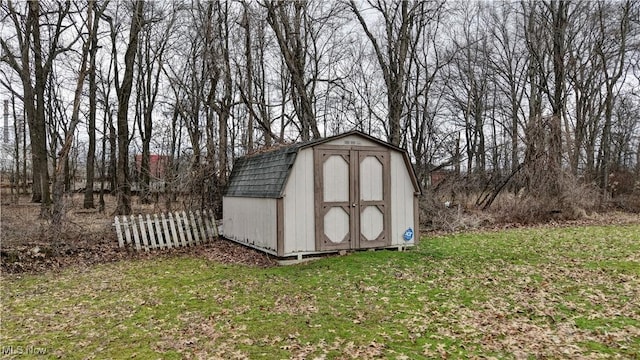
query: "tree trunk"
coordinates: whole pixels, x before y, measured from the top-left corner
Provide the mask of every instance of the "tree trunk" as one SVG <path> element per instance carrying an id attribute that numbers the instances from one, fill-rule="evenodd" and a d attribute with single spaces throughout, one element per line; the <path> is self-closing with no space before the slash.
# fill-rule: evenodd
<path id="1" fill-rule="evenodd" d="M 109 133 L 108 137 L 109 145 L 109 164 L 108 169 L 109 185 L 109 189 L 111 194 L 115 195 L 117 187 L 117 161 L 118 157 L 117 152 L 117 132 L 115 127 L 113 124 L 113 115 L 110 109 L 109 111 L 108 118 L 108 127 Z"/>
<path id="2" fill-rule="evenodd" d="M 518 167 L 520 163 L 519 158 L 518 143 L 519 145 L 519 118 L 518 120 L 519 102 L 515 100 L 517 99 L 517 92 L 515 89 L 515 85 L 512 81 L 511 86 L 511 165 L 510 170 L 513 171 Z"/>
<path id="3" fill-rule="evenodd" d="M 84 43 L 81 56 L 81 62 L 78 74 L 74 96 L 71 121 L 59 154 L 59 159 L 54 174 L 53 198 L 54 198 L 52 217 L 52 223 L 56 225 L 60 224 L 65 214 L 64 197 L 66 180 L 69 178 L 69 155 L 74 139 L 75 130 L 80 120 L 79 115 L 80 107 L 80 103 L 84 81 L 87 74 L 87 59 L 92 38 L 96 36 L 97 28 L 93 26 L 93 0 L 89 0 L 87 15 L 87 27 L 89 30 L 89 39 Z"/>
<path id="4" fill-rule="evenodd" d="M 550 120 L 549 166 L 548 170 L 552 176 L 553 183 L 549 186 L 550 196 L 558 198 L 562 192 L 562 117 L 564 113 L 565 62 L 564 58 L 565 54 L 565 39 L 567 24 L 567 3 L 563 0 L 551 1 L 551 8 L 553 20 L 553 56 L 554 88 L 552 108 L 553 114 Z"/>
<path id="5" fill-rule="evenodd" d="M 251 43 L 252 45 L 251 37 L 250 16 L 248 12 L 250 7 L 247 3 L 243 3 L 244 9 L 243 8 L 242 22 L 241 26 L 244 28 L 245 36 L 245 56 L 246 80 L 247 92 L 250 100 L 247 102 L 246 106 L 252 108 L 248 112 L 246 139 L 246 153 L 249 154 L 253 151 L 254 143 L 254 114 L 252 100 L 254 98 L 253 91 L 253 71 L 252 54 Z"/>
<path id="6" fill-rule="evenodd" d="M 219 33 L 221 44 L 223 63 L 223 82 L 224 94 L 221 103 L 217 108 L 219 123 L 219 147 L 218 151 L 219 159 L 219 167 L 218 188 L 225 188 L 227 180 L 228 157 L 227 153 L 228 149 L 228 123 L 233 105 L 233 87 L 231 69 L 231 64 L 229 50 L 229 42 L 230 34 L 228 26 L 229 16 L 228 17 L 229 3 L 219 5 Z"/>
<path id="7" fill-rule="evenodd" d="M 99 204 L 99 212 L 104 212 L 105 208 L 105 202 L 104 197 L 105 187 L 106 165 L 106 156 L 107 146 L 106 148 L 108 123 L 107 120 L 108 106 L 109 105 L 105 104 L 105 109 L 103 123 L 103 134 L 101 144 L 101 149 L 100 172 L 100 181 Z"/>
<path id="8" fill-rule="evenodd" d="M 539 164 L 539 155 L 543 151 L 541 142 L 542 132 L 542 91 L 544 83 L 543 68 L 545 53 L 539 53 L 541 46 L 541 33 L 538 22 L 536 20 L 537 6 L 535 2 L 532 2 L 526 15 L 525 31 L 526 37 L 527 47 L 529 55 L 527 75 L 530 88 L 530 95 L 528 101 L 528 117 L 525 129 L 524 128 L 525 142 L 524 166 L 526 170 L 525 179 L 525 186 L 528 193 L 536 194 L 540 183 L 539 178 L 544 171 Z"/>
<path id="9" fill-rule="evenodd" d="M 605 122 L 602 132 L 601 149 L 602 153 L 601 170 L 601 186 L 605 201 L 609 199 L 610 194 L 609 189 L 609 175 L 611 158 L 610 151 L 610 143 L 614 100 L 614 89 L 616 84 L 623 74 L 625 64 L 627 45 L 626 41 L 629 29 L 629 15 L 631 7 L 630 1 L 626 1 L 621 7 L 619 30 L 619 43 L 613 55 L 605 53 L 610 45 L 610 44 L 605 45 L 601 44 L 596 50 L 601 59 L 602 69 L 605 76 L 606 93 L 605 102 Z M 606 24 L 605 15 L 601 3 L 598 3 L 599 13 L 600 36 L 604 39 L 609 36 L 606 30 Z"/>
<path id="10" fill-rule="evenodd" d="M 11 102 L 12 108 L 13 121 L 14 129 L 14 145 L 15 169 L 15 183 L 17 187 L 16 190 L 18 196 L 21 192 L 20 187 L 21 182 L 26 184 L 26 178 L 21 178 L 20 148 L 21 136 L 21 125 L 18 120 L 17 117 L 15 105 L 15 96 L 16 95 L 12 94 Z"/>
<path id="11" fill-rule="evenodd" d="M 41 45 L 39 17 L 40 5 L 36 0 L 29 3 L 29 12 L 28 17 L 32 22 L 33 49 L 35 70 L 34 74 L 35 78 L 35 85 L 34 89 L 35 105 L 33 120 L 30 124 L 31 143 L 33 162 L 34 193 L 33 200 L 41 202 L 41 216 L 48 217 L 51 201 L 50 193 L 47 154 L 46 132 L 45 105 L 44 94 L 46 86 L 47 73 L 43 65 L 42 49 Z"/>
<path id="12" fill-rule="evenodd" d="M 86 166 L 86 186 L 83 207 L 86 209 L 94 208 L 94 185 L 95 163 L 96 137 L 96 113 L 97 109 L 96 100 L 97 93 L 96 74 L 96 53 L 98 48 L 97 40 L 97 36 L 92 36 L 90 40 L 91 41 L 90 54 L 89 87 L 89 106 L 88 129 L 88 150 Z M 96 35 L 99 23 L 100 15 L 97 13 L 94 20 L 92 33 Z M 93 1 L 89 1 L 89 6 L 95 6 Z"/>
<path id="13" fill-rule="evenodd" d="M 638 179 L 640 179 L 640 142 L 638 142 L 636 153 L 636 167 L 635 172 L 637 180 Z"/>
<path id="14" fill-rule="evenodd" d="M 307 82 L 305 78 L 306 59 L 305 48 L 306 44 L 304 19 L 307 2 L 279 3 L 265 2 L 268 11 L 267 20 L 273 30 L 285 64 L 291 76 L 291 94 L 295 112 L 299 122 L 301 136 L 303 141 L 313 138 L 320 138 L 320 134 L 315 116 L 312 95 L 307 89 Z M 293 5 L 293 18 L 291 19 L 285 7 Z"/>
<path id="15" fill-rule="evenodd" d="M 407 59 L 412 57 L 410 46 L 411 41 L 419 36 L 423 28 L 415 26 L 416 19 L 415 15 L 419 12 L 422 17 L 424 3 L 419 2 L 411 3 L 413 8 L 409 9 L 409 1 L 396 2 L 393 11 L 389 8 L 378 9 L 384 19 L 386 39 L 386 54 L 380 46 L 377 38 L 370 30 L 360 11 L 354 1 L 350 0 L 349 6 L 355 15 L 372 45 L 379 65 L 382 71 L 387 91 L 388 121 L 388 139 L 391 144 L 399 146 L 401 142 L 401 121 L 406 97 L 405 88 L 406 82 L 411 80 L 407 78 L 406 65 Z"/>
<path id="16" fill-rule="evenodd" d="M 142 106 L 141 112 L 142 112 L 141 118 L 137 112 L 138 121 L 142 119 L 142 123 L 138 122 L 140 135 L 142 143 L 142 152 L 138 171 L 138 183 L 140 190 L 140 197 L 139 199 L 142 204 L 151 204 L 150 189 L 150 147 L 152 128 L 152 111 L 153 105 L 151 99 L 151 74 L 153 66 L 150 59 L 150 45 L 147 33 L 144 42 L 139 46 L 138 77 L 138 88 L 142 94 L 136 99 Z M 136 158 L 136 166 L 138 166 L 138 162 Z M 142 59 L 144 54 L 144 63 Z M 145 66 L 143 69 L 143 62 Z"/>
<path id="17" fill-rule="evenodd" d="M 133 81 L 134 63 L 137 50 L 138 36 L 143 24 L 143 19 L 144 1 L 141 0 L 135 3 L 134 11 L 132 15 L 131 26 L 129 37 L 129 43 L 126 50 L 124 59 L 125 65 L 125 70 L 121 86 L 118 92 L 117 133 L 118 146 L 117 175 L 116 193 L 117 199 L 117 205 L 115 213 L 121 215 L 129 215 L 131 212 L 131 189 L 129 181 L 129 167 L 128 163 L 129 149 L 128 109 Z"/>
<path id="18" fill-rule="evenodd" d="M 22 142 L 23 146 L 22 149 L 22 155 L 23 167 L 22 165 L 23 177 L 22 175 L 23 182 L 22 192 L 25 196 L 28 192 L 28 188 L 27 167 L 27 148 L 26 144 L 27 138 L 27 122 L 24 118 L 25 114 L 23 110 L 22 129 Z"/>

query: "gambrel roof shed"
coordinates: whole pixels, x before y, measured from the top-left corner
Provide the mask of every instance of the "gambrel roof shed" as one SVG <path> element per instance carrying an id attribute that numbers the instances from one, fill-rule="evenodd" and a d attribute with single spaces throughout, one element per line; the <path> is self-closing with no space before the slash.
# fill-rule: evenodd
<path id="1" fill-rule="evenodd" d="M 341 250 L 413 246 L 417 237 L 418 217 L 418 197 L 421 191 L 407 153 L 402 149 L 358 131 L 353 131 L 332 137 L 294 144 L 264 153 L 246 156 L 236 160 L 223 199 L 223 233 L 225 237 L 280 257 L 286 257 Z"/>

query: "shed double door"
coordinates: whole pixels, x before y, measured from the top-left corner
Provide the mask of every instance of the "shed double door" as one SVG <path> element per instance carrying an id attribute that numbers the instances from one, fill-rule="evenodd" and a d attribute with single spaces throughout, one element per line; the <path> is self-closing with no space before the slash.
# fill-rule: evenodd
<path id="1" fill-rule="evenodd" d="M 343 148 L 314 148 L 316 220 L 316 246 L 319 251 L 381 247 L 390 245 L 389 229 L 390 225 L 390 155 L 388 151 L 382 150 Z"/>

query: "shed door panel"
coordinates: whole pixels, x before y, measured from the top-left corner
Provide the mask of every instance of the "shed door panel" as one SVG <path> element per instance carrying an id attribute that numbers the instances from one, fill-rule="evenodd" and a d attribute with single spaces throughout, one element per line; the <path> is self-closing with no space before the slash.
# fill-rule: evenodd
<path id="1" fill-rule="evenodd" d="M 359 161 L 358 173 L 359 173 L 358 193 L 359 217 L 359 234 L 358 238 L 359 242 L 359 248 L 365 248 L 385 246 L 390 244 L 388 234 L 390 226 L 389 186 L 390 182 L 389 164 L 389 153 L 378 151 L 359 151 L 358 157 Z"/>
<path id="2" fill-rule="evenodd" d="M 390 226 L 390 203 L 389 192 L 390 180 L 389 153 L 385 151 L 377 151 L 341 149 L 315 149 L 315 173 L 316 225 L 317 251 L 366 248 L 390 245 L 388 233 Z"/>
<path id="3" fill-rule="evenodd" d="M 319 236 L 318 248 L 322 250 L 335 250 L 351 248 L 352 228 L 352 212 L 350 200 L 352 196 L 351 191 L 352 176 L 350 154 L 349 150 L 339 151 L 318 151 L 316 155 L 316 211 L 317 217 L 316 226 L 316 232 Z"/>

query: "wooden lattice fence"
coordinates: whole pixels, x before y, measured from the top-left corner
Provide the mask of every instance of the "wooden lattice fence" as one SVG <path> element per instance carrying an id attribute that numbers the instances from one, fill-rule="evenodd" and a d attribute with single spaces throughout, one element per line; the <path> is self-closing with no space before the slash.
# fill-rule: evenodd
<path id="1" fill-rule="evenodd" d="M 211 211 L 202 211 L 188 212 L 183 211 L 164 214 L 144 215 L 116 216 L 114 221 L 118 242 L 120 247 L 130 246 L 138 250 L 160 249 L 198 245 L 210 241 L 218 236 L 216 222 Z"/>

